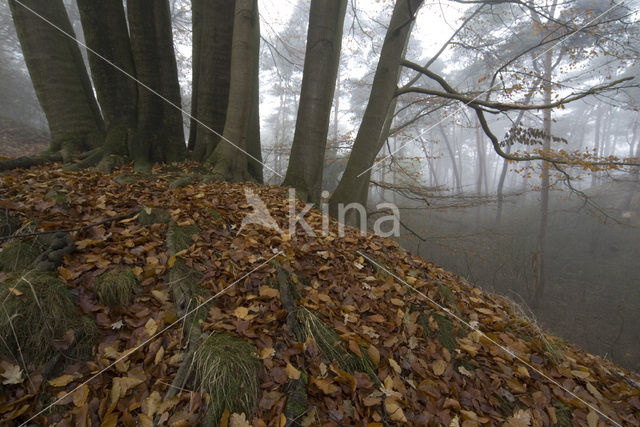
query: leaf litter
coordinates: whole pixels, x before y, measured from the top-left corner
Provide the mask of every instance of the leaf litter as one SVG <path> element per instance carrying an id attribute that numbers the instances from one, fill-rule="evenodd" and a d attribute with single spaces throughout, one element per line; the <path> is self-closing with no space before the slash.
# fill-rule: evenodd
<path id="1" fill-rule="evenodd" d="M 194 273 L 199 283 L 192 299 L 200 303 L 227 288 L 193 321 L 202 333 L 201 340 L 223 336 L 250 349 L 250 366 L 257 366 L 257 398 L 245 394 L 236 414 L 218 406 L 218 425 L 284 426 L 294 421 L 300 425 L 503 425 L 514 426 L 561 425 L 606 425 L 610 422 L 582 402 L 586 402 L 622 425 L 640 425 L 640 376 L 581 350 L 560 341 L 519 317 L 506 300 L 473 287 L 457 276 L 400 248 L 394 241 L 348 228 L 342 237 L 333 221 L 328 235 L 307 236 L 301 226 L 293 236 L 257 226 L 246 226 L 237 233 L 250 209 L 244 194 L 249 187 L 264 203 L 282 231 L 288 229 L 287 190 L 281 187 L 223 183 L 169 185 L 177 176 L 158 166 L 148 175 L 136 175 L 129 166 L 108 175 L 92 171 L 66 172 L 57 165 L 8 172 L 0 176 L 0 207 L 24 224 L 37 221 L 38 231 L 69 230 L 77 248 L 55 272 L 73 297 L 75 310 L 97 324 L 97 337 L 90 357 L 62 357 L 55 366 L 27 361 L 14 352 L 0 359 L 0 424 L 19 425 L 34 416 L 39 425 L 168 425 L 173 426 L 200 425 L 208 409 L 223 396 L 210 389 L 200 389 L 195 373 L 178 390 L 168 393 L 188 353 L 187 324 L 164 330 L 180 317 L 186 301 L 177 303 L 170 272 L 175 264 Z M 97 283 L 105 272 L 125 267 L 140 284 L 125 305 L 103 299 Z M 295 311 L 303 322 L 304 331 L 290 330 L 278 285 L 278 268 L 285 269 L 296 288 Z M 302 378 L 305 408 L 295 421 L 285 416 L 292 382 Z M 362 252 L 449 311 L 443 311 L 360 256 Z M 535 368 L 530 369 L 449 314 L 462 318 Z M 73 334 L 64 334 L 50 352 L 65 355 L 75 343 Z M 314 230 L 321 230 L 322 214 L 313 209 L 305 218 Z M 24 298 L 26 289 L 8 285 L 5 298 Z M 65 193 L 65 204 L 57 203 L 46 196 L 53 187 Z M 269 262 L 231 287 L 233 283 L 281 251 L 276 263 Z M 0 282 L 9 283 L 21 272 L 0 272 Z M 179 164 L 182 175 L 197 168 L 197 164 Z M 207 355 L 222 366 L 220 351 Z M 141 215 L 117 219 L 136 208 Z M 210 380 L 225 373 L 207 370 Z M 367 364 L 346 363 L 362 356 Z M 539 374 L 537 369 L 561 385 L 563 389 Z M 149 217 L 152 211 L 161 213 L 158 220 Z M 176 240 L 176 230 L 186 231 Z M 114 179 L 125 174 L 133 179 Z M 209 368 L 200 366 L 199 376 Z M 320 325 L 319 333 L 309 326 Z"/>

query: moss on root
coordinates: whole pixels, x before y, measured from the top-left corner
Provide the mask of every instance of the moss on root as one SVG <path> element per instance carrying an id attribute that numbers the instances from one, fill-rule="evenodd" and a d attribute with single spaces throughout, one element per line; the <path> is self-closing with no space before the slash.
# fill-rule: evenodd
<path id="1" fill-rule="evenodd" d="M 104 272 L 95 279 L 95 289 L 101 303 L 112 308 L 119 307 L 125 307 L 129 305 L 133 297 L 140 287 L 138 280 L 133 272 L 130 268 L 122 267 L 115 267 Z"/>
<path id="2" fill-rule="evenodd" d="M 0 284 L 0 299 L 3 303 L 3 308 L 0 314 L 0 353 L 17 358 L 22 354 L 26 361 L 39 364 L 51 357 L 55 351 L 54 344 L 64 342 L 65 335 L 70 330 L 74 331 L 74 338 L 71 347 L 59 350 L 72 357 L 84 357 L 90 354 L 97 335 L 97 327 L 94 321 L 76 311 L 72 296 L 67 286 L 54 275 L 31 272 L 19 278 Z"/>
<path id="3" fill-rule="evenodd" d="M 171 221 L 171 214 L 166 210 L 162 208 L 156 207 L 144 207 L 140 212 L 137 219 L 140 224 L 146 226 L 158 223 L 162 223 L 167 224 Z"/>
<path id="4" fill-rule="evenodd" d="M 172 222 L 169 227 L 166 237 L 167 241 L 167 247 L 171 256 L 181 251 L 189 248 L 193 242 L 192 235 L 200 233 L 200 229 L 195 225 L 179 226 Z"/>
<path id="5" fill-rule="evenodd" d="M 194 361 L 201 390 L 210 396 L 210 402 L 207 414 L 208 422 L 216 425 L 225 409 L 232 413 L 244 413 L 250 420 L 257 403 L 259 388 L 258 370 L 261 364 L 254 345 L 243 339 L 224 333 L 213 333 L 199 346 L 194 355 Z"/>
<path id="6" fill-rule="evenodd" d="M 200 297 L 204 298 L 207 294 L 207 290 L 199 284 L 204 274 L 186 265 L 182 258 L 177 257 L 173 265 L 169 270 L 167 276 L 168 284 L 171 290 L 173 300 L 181 313 L 186 313 L 198 306 L 201 302 Z M 206 318 L 210 304 L 206 304 L 196 310 L 187 317 L 186 323 L 190 322 L 197 325 Z"/>
<path id="7" fill-rule="evenodd" d="M 16 241 L 8 245 L 0 250 L 0 271 L 11 272 L 19 272 L 23 270 L 33 263 L 40 254 L 40 249 L 38 244 L 32 240 L 27 240 L 25 241 Z"/>

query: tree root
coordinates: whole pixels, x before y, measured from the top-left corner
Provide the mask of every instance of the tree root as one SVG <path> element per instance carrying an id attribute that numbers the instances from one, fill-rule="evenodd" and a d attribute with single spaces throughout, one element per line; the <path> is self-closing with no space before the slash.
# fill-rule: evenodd
<path id="1" fill-rule="evenodd" d="M 63 155 L 59 152 L 52 152 L 46 151 L 34 156 L 26 156 L 10 159 L 0 160 L 0 171 L 16 169 L 26 169 L 34 166 L 63 161 Z"/>

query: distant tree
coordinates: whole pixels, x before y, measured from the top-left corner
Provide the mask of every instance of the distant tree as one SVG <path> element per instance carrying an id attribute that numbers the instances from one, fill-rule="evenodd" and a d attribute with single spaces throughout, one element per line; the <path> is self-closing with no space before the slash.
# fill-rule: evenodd
<path id="1" fill-rule="evenodd" d="M 327 143 L 331 110 L 340 59 L 342 33 L 347 2 L 346 0 L 313 0 L 311 3 L 303 77 L 295 133 L 288 168 L 283 184 L 295 187 L 297 196 L 306 202 L 319 203 L 322 183 L 324 156 Z"/>

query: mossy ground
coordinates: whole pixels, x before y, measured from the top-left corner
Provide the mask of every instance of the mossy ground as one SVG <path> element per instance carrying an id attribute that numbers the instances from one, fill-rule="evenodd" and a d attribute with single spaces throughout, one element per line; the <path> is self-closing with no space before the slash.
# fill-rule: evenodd
<path id="1" fill-rule="evenodd" d="M 125 307 L 130 304 L 134 296 L 140 289 L 139 283 L 135 275 L 131 269 L 123 267 L 114 267 L 104 272 L 95 279 L 95 289 L 100 302 L 112 308 L 119 307 Z"/>
<path id="2" fill-rule="evenodd" d="M 53 343 L 57 340 L 61 340 L 69 330 L 74 330 L 75 339 L 72 348 L 64 350 L 65 354 L 81 357 L 88 356 L 97 336 L 97 328 L 94 321 L 76 311 L 73 298 L 66 284 L 53 275 L 33 272 L 25 274 L 19 278 L 0 283 L 0 299 L 3 303 L 3 308 L 0 314 L 0 353 L 10 356 L 20 361 L 22 356 L 27 362 L 41 363 L 47 360 L 54 352 Z"/>
<path id="3" fill-rule="evenodd" d="M 245 413 L 249 419 L 257 403 L 259 388 L 258 370 L 261 364 L 256 347 L 247 341 L 225 333 L 214 333 L 207 338 L 196 351 L 194 358 L 196 373 L 201 389 L 211 397 L 207 414 L 210 423 L 216 425 L 225 409 L 232 413 Z"/>
<path id="4" fill-rule="evenodd" d="M 166 224 L 171 221 L 171 217 L 170 213 L 166 210 L 162 208 L 156 207 L 144 207 L 139 214 L 137 219 L 140 224 L 146 226 L 151 225 L 157 223 L 162 223 Z"/>
<path id="5" fill-rule="evenodd" d="M 195 225 L 178 226 L 177 224 L 173 223 L 169 226 L 166 237 L 167 241 L 167 247 L 171 256 L 181 251 L 189 248 L 193 242 L 192 235 L 200 233 L 200 229 Z"/>

